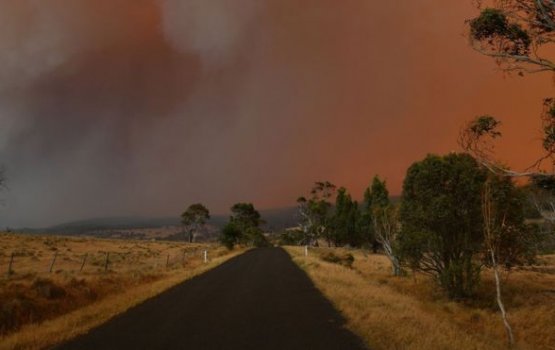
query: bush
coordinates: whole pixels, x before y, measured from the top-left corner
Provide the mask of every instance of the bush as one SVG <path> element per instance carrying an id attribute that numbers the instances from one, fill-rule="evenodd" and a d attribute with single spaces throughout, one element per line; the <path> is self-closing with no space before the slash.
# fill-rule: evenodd
<path id="1" fill-rule="evenodd" d="M 320 258 L 325 261 L 332 263 L 341 265 L 346 267 L 351 268 L 355 260 L 354 256 L 352 254 L 348 253 L 337 254 L 331 251 L 320 254 Z"/>
<path id="2" fill-rule="evenodd" d="M 66 291 L 61 287 L 57 285 L 51 280 L 47 279 L 38 278 L 33 282 L 32 287 L 37 293 L 40 296 L 47 299 L 56 299 L 64 297 L 66 295 Z"/>

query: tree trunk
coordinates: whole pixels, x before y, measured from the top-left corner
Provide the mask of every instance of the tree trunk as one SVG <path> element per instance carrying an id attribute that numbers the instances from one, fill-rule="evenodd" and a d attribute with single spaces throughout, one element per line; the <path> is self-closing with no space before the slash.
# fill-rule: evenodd
<path id="1" fill-rule="evenodd" d="M 506 311 L 504 305 L 502 301 L 501 292 L 501 286 L 498 267 L 494 252 L 490 250 L 495 279 L 496 285 L 496 291 L 497 301 L 502 317 L 503 321 L 507 334 L 509 346 L 510 349 L 514 344 L 514 335 L 511 326 L 508 321 Z"/>
<path id="2" fill-rule="evenodd" d="M 401 274 L 401 270 L 399 261 L 395 255 L 394 255 L 391 247 L 389 243 L 387 242 L 382 242 L 382 245 L 386 254 L 392 265 L 392 272 L 394 276 L 400 276 Z"/>

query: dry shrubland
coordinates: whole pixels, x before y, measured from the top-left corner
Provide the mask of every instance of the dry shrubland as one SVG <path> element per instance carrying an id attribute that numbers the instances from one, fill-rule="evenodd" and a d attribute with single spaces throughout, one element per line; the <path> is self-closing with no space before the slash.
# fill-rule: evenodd
<path id="1" fill-rule="evenodd" d="M 371 349 L 506 349 L 506 335 L 495 301 L 495 288 L 491 271 L 484 269 L 478 293 L 475 298 L 466 302 L 457 303 L 449 300 L 428 276 L 410 274 L 406 277 L 392 277 L 390 264 L 385 256 L 369 254 L 359 250 L 348 251 L 356 258 L 351 269 L 325 261 L 320 257 L 329 255 L 329 249 L 321 248 L 310 250 L 309 257 L 304 257 L 304 248 L 288 247 L 287 251 L 291 254 L 295 262 L 304 269 L 316 285 L 346 318 L 348 327 L 366 341 Z M 504 275 L 503 293 L 510 320 L 514 328 L 518 349 L 555 349 L 555 255 L 541 256 L 537 266 L 518 269 Z M 338 255 L 346 253 L 339 249 Z"/>
<path id="2" fill-rule="evenodd" d="M 217 246 L 172 242 L 106 240 L 102 239 L 0 234 L 0 349 L 42 348 L 74 337 L 170 287 L 219 264 L 234 255 Z M 205 264 L 203 260 L 203 250 L 208 250 L 209 263 Z M 8 268 L 12 253 L 14 257 L 12 271 L 8 274 Z M 52 272 L 48 271 L 56 255 Z M 109 262 L 105 271 L 107 254 Z"/>

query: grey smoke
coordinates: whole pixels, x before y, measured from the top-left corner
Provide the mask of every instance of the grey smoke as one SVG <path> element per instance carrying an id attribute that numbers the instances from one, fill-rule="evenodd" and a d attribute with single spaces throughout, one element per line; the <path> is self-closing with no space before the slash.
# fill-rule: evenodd
<path id="1" fill-rule="evenodd" d="M 465 1 L 446 5 L 444 1 L 287 0 L 0 0 L 0 163 L 6 166 L 9 190 L 0 194 L 6 204 L 0 207 L 0 226 L 42 226 L 80 218 L 135 215 L 148 216 L 178 215 L 189 203 L 201 201 L 216 213 L 223 213 L 236 201 L 252 201 L 261 208 L 291 205 L 316 180 L 325 179 L 347 187 L 358 197 L 376 172 L 387 178 L 393 193 L 398 192 L 407 165 L 427 153 L 453 150 L 459 124 L 466 118 L 483 112 L 482 106 L 467 103 L 492 69 L 468 49 L 460 32 L 473 9 Z"/>

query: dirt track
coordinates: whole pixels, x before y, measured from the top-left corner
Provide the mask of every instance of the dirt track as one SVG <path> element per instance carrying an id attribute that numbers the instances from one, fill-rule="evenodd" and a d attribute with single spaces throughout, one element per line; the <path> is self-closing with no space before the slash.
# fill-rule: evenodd
<path id="1" fill-rule="evenodd" d="M 305 273 L 295 265 L 284 250 L 276 248 L 253 250 L 233 259 L 210 271 L 178 286 L 132 309 L 82 337 L 63 345 L 60 349 L 255 349 L 301 349 L 305 350 L 328 349 L 340 350 L 364 349 L 361 340 L 343 328 L 344 320 L 314 286 Z"/>

